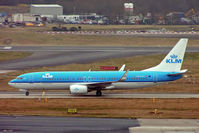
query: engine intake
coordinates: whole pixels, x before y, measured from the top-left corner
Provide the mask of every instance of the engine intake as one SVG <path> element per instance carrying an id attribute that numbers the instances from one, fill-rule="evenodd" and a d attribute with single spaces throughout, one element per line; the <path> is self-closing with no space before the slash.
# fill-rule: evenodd
<path id="1" fill-rule="evenodd" d="M 88 87 L 83 85 L 72 85 L 71 84 L 70 89 L 71 94 L 84 94 L 88 93 Z"/>

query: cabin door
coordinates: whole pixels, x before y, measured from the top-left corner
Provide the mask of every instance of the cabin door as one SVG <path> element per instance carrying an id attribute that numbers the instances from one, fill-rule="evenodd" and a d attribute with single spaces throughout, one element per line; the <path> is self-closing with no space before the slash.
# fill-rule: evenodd
<path id="1" fill-rule="evenodd" d="M 153 79 L 154 83 L 158 82 L 158 74 L 154 74 L 153 77 Z"/>
<path id="2" fill-rule="evenodd" d="M 33 76 L 31 74 L 29 77 L 29 85 L 32 90 L 33 88 Z"/>

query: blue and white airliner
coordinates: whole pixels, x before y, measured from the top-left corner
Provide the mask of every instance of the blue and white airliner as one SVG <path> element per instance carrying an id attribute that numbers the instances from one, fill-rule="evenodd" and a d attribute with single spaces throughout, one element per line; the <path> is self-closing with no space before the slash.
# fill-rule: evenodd
<path id="1" fill-rule="evenodd" d="M 176 80 L 182 78 L 183 74 L 187 72 L 187 70 L 181 70 L 181 68 L 188 40 L 189 39 L 183 38 L 178 41 L 178 42 L 163 60 L 160 64 L 154 67 L 150 68 L 140 71 L 123 71 L 125 66 L 122 67 L 120 71 L 59 71 L 37 72 L 23 74 L 12 80 L 8 83 L 10 86 L 26 91 L 25 95 L 29 96 L 29 90 L 52 90 L 65 89 L 69 89 L 71 94 L 75 94 L 82 95 L 86 94 L 91 91 L 96 91 L 97 96 L 102 96 L 102 90 L 119 89 L 130 89 L 147 87 Z"/>

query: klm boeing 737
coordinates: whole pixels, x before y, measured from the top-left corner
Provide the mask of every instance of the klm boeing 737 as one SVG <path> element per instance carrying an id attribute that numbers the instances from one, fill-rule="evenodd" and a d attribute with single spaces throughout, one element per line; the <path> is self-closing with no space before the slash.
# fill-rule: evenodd
<path id="1" fill-rule="evenodd" d="M 117 89 L 130 89 L 147 87 L 176 80 L 182 78 L 183 74 L 188 70 L 181 70 L 181 68 L 188 40 L 189 39 L 180 39 L 179 41 L 162 61 L 160 64 L 154 67 L 140 71 L 123 71 L 125 64 L 120 71 L 72 71 L 38 72 L 23 74 L 12 80 L 8 83 L 9 85 L 20 89 L 26 91 L 26 95 L 29 96 L 29 90 L 35 90 L 39 89 L 40 90 L 65 89 L 69 89 L 71 94 L 86 94 L 91 91 L 96 91 L 97 96 L 102 96 L 102 90 Z"/>

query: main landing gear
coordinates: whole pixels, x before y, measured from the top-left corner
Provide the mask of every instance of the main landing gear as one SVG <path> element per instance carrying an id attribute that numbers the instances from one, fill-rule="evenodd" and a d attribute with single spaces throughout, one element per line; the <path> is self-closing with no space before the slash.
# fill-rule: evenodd
<path id="1" fill-rule="evenodd" d="M 25 94 L 27 96 L 29 96 L 29 92 L 27 90 Z"/>
<path id="2" fill-rule="evenodd" d="M 96 92 L 96 96 L 102 96 L 102 94 L 101 90 L 97 90 Z"/>

